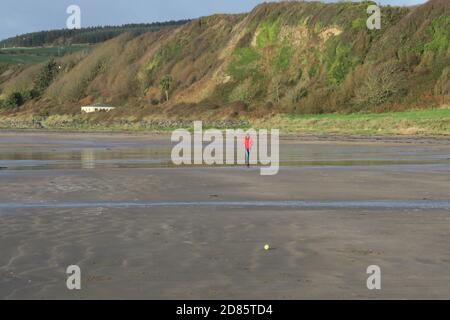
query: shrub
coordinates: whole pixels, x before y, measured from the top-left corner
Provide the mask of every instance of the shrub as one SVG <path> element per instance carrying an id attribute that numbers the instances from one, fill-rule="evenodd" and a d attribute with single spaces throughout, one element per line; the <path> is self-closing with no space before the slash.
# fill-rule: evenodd
<path id="1" fill-rule="evenodd" d="M 168 74 L 166 75 L 165 75 L 161 78 L 160 83 L 161 88 L 165 93 L 166 97 L 166 101 L 170 100 L 169 99 L 169 92 L 171 88 L 173 80 L 173 76 L 169 74 Z"/>
<path id="2" fill-rule="evenodd" d="M 327 44 L 325 55 L 325 61 L 327 69 L 328 79 L 329 83 L 334 85 L 338 85 L 342 83 L 348 73 L 353 69 L 360 63 L 360 59 L 353 55 L 353 50 L 351 45 L 345 44 L 338 41 L 340 40 L 330 40 Z"/>
<path id="3" fill-rule="evenodd" d="M 367 76 L 362 86 L 356 90 L 355 103 L 360 106 L 377 106 L 391 101 L 405 93 L 404 84 L 404 79 L 405 75 L 403 70 L 399 64 L 395 61 L 391 61 L 384 64 L 375 66 L 367 74 Z"/>
<path id="4" fill-rule="evenodd" d="M 15 108 L 21 106 L 27 102 L 28 101 L 38 97 L 39 93 L 34 89 L 30 89 L 32 90 L 17 90 L 10 93 L 5 100 L 1 100 L 0 103 L 0 108 L 6 108 L 10 109 Z"/>
<path id="5" fill-rule="evenodd" d="M 450 95 L 450 67 L 446 67 L 443 71 L 441 76 L 436 83 L 434 90 L 436 96 L 442 96 L 442 97 Z"/>
<path id="6" fill-rule="evenodd" d="M 293 51 L 291 47 L 283 47 L 279 50 L 278 54 L 273 61 L 274 68 L 278 71 L 283 72 L 288 70 L 289 69 L 290 61 Z"/>
<path id="7" fill-rule="evenodd" d="M 361 30 L 365 28 L 366 28 L 366 22 L 367 18 L 361 17 L 352 21 L 352 29 L 357 30 Z"/>
<path id="8" fill-rule="evenodd" d="M 41 95 L 49 86 L 57 74 L 58 72 L 58 66 L 56 62 L 52 59 L 43 67 L 40 73 L 35 81 L 33 90 L 35 94 L 37 94 Z"/>
<path id="9" fill-rule="evenodd" d="M 228 73 L 232 76 L 238 80 L 241 80 L 253 75 L 255 75 L 258 71 L 258 67 L 256 63 L 259 57 L 258 53 L 252 48 L 240 48 L 235 51 L 234 54 L 233 60 L 228 68 Z"/>
<path id="10" fill-rule="evenodd" d="M 241 102 L 250 103 L 252 99 L 256 93 L 250 79 L 247 79 L 237 86 L 234 89 L 230 94 L 229 96 L 230 102 Z"/>
<path id="11" fill-rule="evenodd" d="M 424 47 L 425 51 L 443 51 L 449 49 L 450 39 L 450 15 L 444 15 L 434 20 L 428 30 L 431 36 L 431 40 L 427 43 L 426 43 Z"/>
<path id="12" fill-rule="evenodd" d="M 269 45 L 273 45 L 276 41 L 278 36 L 279 30 L 279 21 L 273 21 L 275 22 L 268 21 L 267 22 L 263 22 L 258 29 L 257 32 L 256 44 L 258 48 L 263 48 Z"/>
<path id="13" fill-rule="evenodd" d="M 10 94 L 5 101 L 4 104 L 6 108 L 15 108 L 20 106 L 24 104 L 25 100 L 21 92 L 15 91 Z"/>
<path id="14" fill-rule="evenodd" d="M 158 105 L 160 102 L 161 101 L 155 98 L 153 98 L 150 100 L 150 104 L 156 106 L 154 105 Z"/>

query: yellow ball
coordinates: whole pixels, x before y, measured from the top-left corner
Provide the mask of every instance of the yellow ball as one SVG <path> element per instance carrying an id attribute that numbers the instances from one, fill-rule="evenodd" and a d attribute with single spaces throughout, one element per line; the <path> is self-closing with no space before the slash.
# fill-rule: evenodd
<path id="1" fill-rule="evenodd" d="M 264 248 L 266 251 L 270 249 L 270 247 L 267 243 L 264 247 Z"/>

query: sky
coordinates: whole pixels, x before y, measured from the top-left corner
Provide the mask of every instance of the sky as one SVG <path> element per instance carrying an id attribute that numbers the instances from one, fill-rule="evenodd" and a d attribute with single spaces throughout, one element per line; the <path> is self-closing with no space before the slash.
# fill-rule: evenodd
<path id="1" fill-rule="evenodd" d="M 66 28 L 66 21 L 69 16 L 66 12 L 67 7 L 74 4 L 81 8 L 81 27 L 104 25 L 118 25 L 122 24 L 176 20 L 199 17 L 216 13 L 235 13 L 248 12 L 259 3 L 265 0 L 112 0 L 0 0 L 0 40 L 13 36 L 25 33 L 46 30 Z M 426 0 L 376 0 L 377 3 L 384 5 L 412 5 L 426 2 Z M 334 0 L 328 0 L 325 2 L 331 2 Z"/>

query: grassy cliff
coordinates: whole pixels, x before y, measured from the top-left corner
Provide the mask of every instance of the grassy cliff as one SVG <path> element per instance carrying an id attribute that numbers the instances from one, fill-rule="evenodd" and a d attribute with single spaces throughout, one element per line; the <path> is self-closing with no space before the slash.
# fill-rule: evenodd
<path id="1" fill-rule="evenodd" d="M 96 46 L 89 51 L 78 52 L 56 59 L 57 71 L 49 73 L 49 67 L 46 63 L 27 66 L 0 65 L 0 97 L 3 114 L 48 116 L 58 114 L 78 114 L 80 105 L 95 102 L 107 103 L 118 107 L 115 111 L 95 116 L 105 122 L 130 116 L 137 121 L 144 118 L 163 119 L 202 119 L 267 118 L 277 114 L 374 113 L 438 107 L 449 103 L 450 87 L 450 2 L 446 0 L 431 0 L 425 4 L 413 7 L 382 7 L 382 26 L 380 30 L 368 30 L 366 26 L 368 2 L 347 3 L 293 2 L 263 3 L 247 14 L 233 15 L 217 15 L 196 19 L 176 28 L 136 35 L 127 33 Z M 41 91 L 30 94 L 42 78 L 47 79 Z M 24 95 L 23 99 L 15 99 L 17 92 Z M 51 75 L 43 78 L 42 73 Z"/>

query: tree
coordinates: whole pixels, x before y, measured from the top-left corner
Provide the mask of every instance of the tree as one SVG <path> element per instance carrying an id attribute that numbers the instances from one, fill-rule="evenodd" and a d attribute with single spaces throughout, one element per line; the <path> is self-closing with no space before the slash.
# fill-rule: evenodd
<path id="1" fill-rule="evenodd" d="M 394 61 L 389 61 L 381 65 L 375 66 L 369 71 L 365 80 L 361 87 L 356 90 L 355 101 L 357 105 L 364 106 L 377 106 L 388 102 L 404 94 L 405 93 L 404 82 L 405 74 L 400 65 Z"/>
<path id="2" fill-rule="evenodd" d="M 170 100 L 169 99 L 169 92 L 171 88 L 171 85 L 173 81 L 173 79 L 172 75 L 168 74 L 166 75 L 165 75 L 161 78 L 160 83 L 161 88 L 165 93 L 166 97 L 166 101 Z"/>
<path id="3" fill-rule="evenodd" d="M 25 100 L 21 92 L 16 91 L 14 92 L 13 92 L 9 95 L 4 103 L 4 105 L 8 108 L 15 108 L 21 106 L 25 101 Z"/>
<path id="4" fill-rule="evenodd" d="M 280 90 L 282 89 L 283 75 L 274 73 L 272 73 L 271 78 L 272 80 L 271 85 L 272 93 L 274 98 L 274 102 L 279 103 L 281 98 Z"/>
<path id="5" fill-rule="evenodd" d="M 51 83 L 57 74 L 59 69 L 58 65 L 57 64 L 54 59 L 52 59 L 44 66 L 40 73 L 35 81 L 34 87 L 33 91 L 34 89 L 39 95 L 43 93 L 48 87 Z"/>

